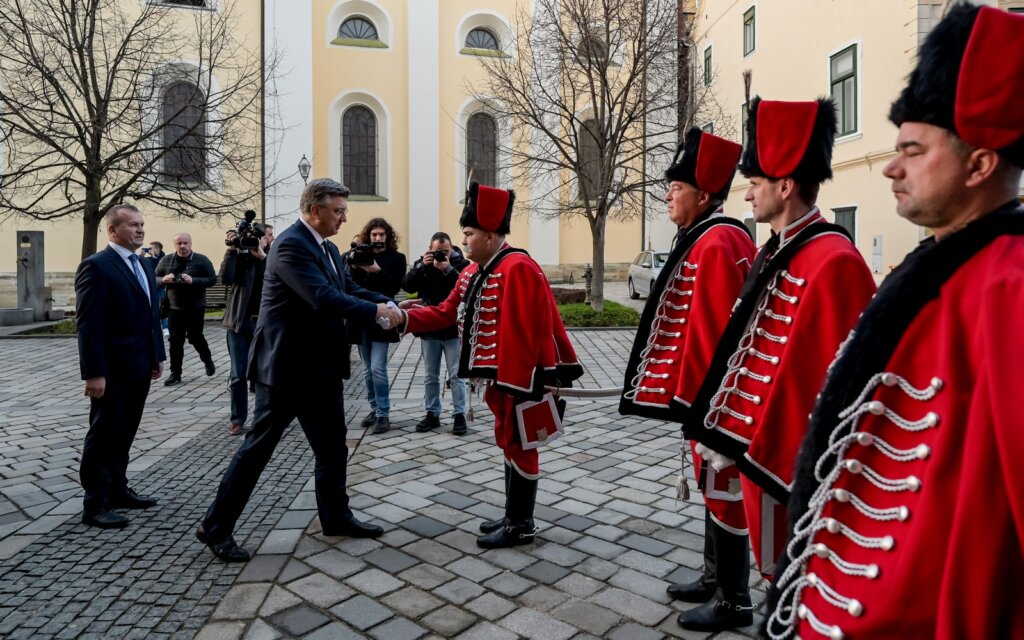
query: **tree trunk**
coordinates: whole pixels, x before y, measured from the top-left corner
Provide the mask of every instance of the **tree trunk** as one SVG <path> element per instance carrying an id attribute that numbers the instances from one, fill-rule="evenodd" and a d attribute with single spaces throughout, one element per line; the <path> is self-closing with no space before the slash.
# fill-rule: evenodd
<path id="1" fill-rule="evenodd" d="M 96 186 L 99 182 L 93 183 L 87 182 L 86 189 L 86 199 L 83 216 L 82 261 L 97 252 L 97 233 L 104 213 L 101 209 L 101 190 Z"/>
<path id="2" fill-rule="evenodd" d="M 604 307 L 604 294 L 603 296 L 605 269 L 605 238 L 607 218 L 607 211 L 602 208 L 597 211 L 595 220 L 591 222 L 592 240 L 592 272 L 591 305 L 595 311 L 602 312 Z"/>

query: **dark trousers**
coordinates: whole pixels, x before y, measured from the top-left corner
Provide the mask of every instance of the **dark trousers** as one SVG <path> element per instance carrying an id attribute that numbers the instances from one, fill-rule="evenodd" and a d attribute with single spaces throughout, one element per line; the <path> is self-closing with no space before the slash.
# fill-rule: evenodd
<path id="1" fill-rule="evenodd" d="M 103 398 L 91 398 L 90 425 L 83 448 L 80 467 L 80 479 L 84 492 L 84 510 L 91 515 L 108 509 L 109 498 L 123 494 L 127 488 L 126 469 L 129 462 L 129 452 L 142 416 L 151 381 L 149 377 L 136 380 L 127 380 L 108 377 Z"/>
<path id="2" fill-rule="evenodd" d="M 226 330 L 226 336 L 227 346 L 230 359 L 230 369 L 229 388 L 231 404 L 231 412 L 230 423 L 244 426 L 248 415 L 248 395 L 247 372 L 249 350 L 254 335 L 255 323 L 252 319 L 248 319 L 241 322 L 238 331 Z"/>
<path id="3" fill-rule="evenodd" d="M 297 386 L 273 387 L 257 383 L 253 424 L 224 474 L 215 499 L 207 511 L 203 525 L 209 539 L 220 542 L 232 535 L 237 522 L 275 448 L 289 424 L 297 417 L 315 456 L 315 490 L 320 519 L 325 530 L 339 527 L 343 518 L 351 515 L 346 488 L 347 456 L 343 385 L 339 380 L 334 389 L 330 383 L 321 383 L 305 388 Z"/>
<path id="4" fill-rule="evenodd" d="M 186 340 L 194 347 L 203 363 L 212 363 L 211 351 L 203 334 L 205 308 L 180 310 L 171 309 L 168 316 L 169 332 L 170 370 L 172 374 L 181 375 L 184 352 L 184 344 Z"/>

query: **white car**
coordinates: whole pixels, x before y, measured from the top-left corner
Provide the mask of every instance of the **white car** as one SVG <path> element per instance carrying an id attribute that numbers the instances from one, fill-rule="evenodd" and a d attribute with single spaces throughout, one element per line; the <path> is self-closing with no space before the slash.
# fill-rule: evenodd
<path id="1" fill-rule="evenodd" d="M 638 299 L 642 295 L 649 296 L 655 282 L 670 253 L 668 252 L 645 251 L 640 253 L 630 266 L 628 272 L 628 291 L 631 299 Z"/>

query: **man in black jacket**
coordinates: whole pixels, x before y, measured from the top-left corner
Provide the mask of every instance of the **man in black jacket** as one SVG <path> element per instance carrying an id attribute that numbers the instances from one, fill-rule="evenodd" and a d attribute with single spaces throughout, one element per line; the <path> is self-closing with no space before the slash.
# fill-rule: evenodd
<path id="1" fill-rule="evenodd" d="M 437 331 L 413 334 L 421 339 L 421 349 L 425 372 L 425 416 L 416 426 L 417 432 L 424 432 L 440 427 L 441 400 L 440 395 L 440 373 L 441 357 L 443 352 L 451 388 L 453 408 L 453 435 L 464 435 L 467 431 L 466 412 L 466 385 L 464 380 L 457 377 L 460 352 L 460 343 L 457 326 L 451 326 Z M 409 293 L 418 294 L 421 301 L 428 306 L 435 306 L 446 299 L 456 284 L 462 269 L 471 263 L 452 247 L 450 236 L 442 231 L 432 235 L 429 249 L 415 263 L 403 280 L 402 288 Z"/>
<path id="2" fill-rule="evenodd" d="M 373 425 L 373 432 L 378 435 L 390 429 L 390 383 L 387 367 L 389 344 L 400 342 L 400 336 L 395 329 L 384 330 L 374 322 L 365 322 L 355 319 L 349 321 L 349 332 L 351 341 L 359 346 L 359 352 L 363 365 L 363 372 L 370 412 L 360 423 L 363 428 Z M 392 300 L 399 291 L 407 266 L 406 256 L 397 250 L 399 238 L 391 225 L 384 218 L 373 218 L 363 228 L 360 237 L 361 243 L 370 243 L 373 247 L 371 256 L 349 254 L 347 262 L 354 282 L 369 291 L 379 293 Z"/>
<path id="3" fill-rule="evenodd" d="M 156 267 L 157 282 L 166 289 L 169 305 L 168 321 L 169 326 L 170 374 L 163 384 L 170 386 L 180 383 L 186 338 L 193 345 L 205 366 L 207 376 L 214 375 L 215 369 L 210 350 L 203 333 L 206 302 L 206 289 L 216 283 L 216 273 L 211 261 L 205 256 L 192 251 L 192 239 L 189 233 L 179 233 L 174 237 L 175 253 L 165 256 Z"/>
<path id="4" fill-rule="evenodd" d="M 223 324 L 226 329 L 226 336 L 231 368 L 229 382 L 231 402 L 231 414 L 228 435 L 241 435 L 248 414 L 247 410 L 248 394 L 246 369 L 248 361 L 249 348 L 253 338 L 263 286 L 267 255 L 274 237 L 272 225 L 262 225 L 263 236 L 257 246 L 250 251 L 240 251 L 237 240 L 239 235 L 233 230 L 227 232 L 226 241 L 229 245 L 220 267 L 219 276 L 221 283 L 231 287 L 225 310 Z"/>

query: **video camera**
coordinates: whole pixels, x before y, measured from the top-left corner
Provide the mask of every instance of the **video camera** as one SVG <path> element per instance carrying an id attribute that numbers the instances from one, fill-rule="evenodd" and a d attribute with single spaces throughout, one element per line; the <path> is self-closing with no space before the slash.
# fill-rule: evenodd
<path id="1" fill-rule="evenodd" d="M 346 258 L 348 263 L 355 266 L 369 266 L 375 262 L 375 249 L 384 247 L 384 243 L 361 243 L 351 242 L 351 248 L 346 254 Z"/>
<path id="2" fill-rule="evenodd" d="M 244 220 L 239 221 L 236 229 L 237 237 L 229 240 L 225 240 L 226 246 L 238 248 L 237 249 L 240 254 L 247 254 L 252 253 L 258 249 L 261 241 L 265 234 L 265 225 L 259 222 L 255 222 L 256 214 L 255 210 L 248 210 L 244 212 Z"/>

